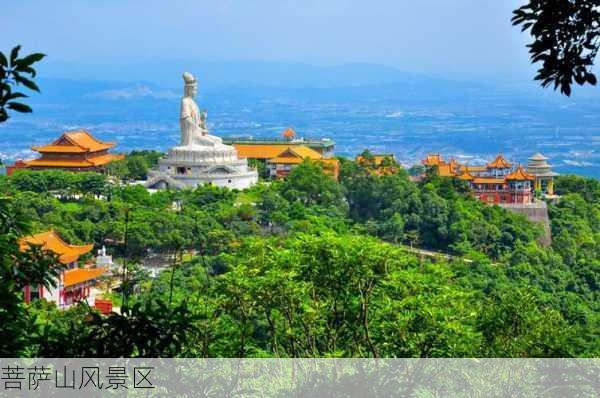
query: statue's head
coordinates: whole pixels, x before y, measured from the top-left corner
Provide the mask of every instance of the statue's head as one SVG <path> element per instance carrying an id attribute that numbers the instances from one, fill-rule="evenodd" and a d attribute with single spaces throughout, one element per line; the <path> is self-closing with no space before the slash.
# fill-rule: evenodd
<path id="1" fill-rule="evenodd" d="M 197 93 L 197 82 L 195 78 L 191 73 L 187 72 L 186 71 L 183 75 L 184 85 L 185 96 L 188 96 L 194 98 Z"/>

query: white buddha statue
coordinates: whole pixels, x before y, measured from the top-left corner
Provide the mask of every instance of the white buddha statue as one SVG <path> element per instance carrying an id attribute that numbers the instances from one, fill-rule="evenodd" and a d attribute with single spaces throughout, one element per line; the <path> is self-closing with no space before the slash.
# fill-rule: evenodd
<path id="1" fill-rule="evenodd" d="M 218 137 L 210 135 L 206 126 L 205 121 L 206 115 L 200 112 L 198 107 L 194 99 L 197 93 L 197 84 L 196 80 L 192 74 L 185 72 L 183 78 L 185 83 L 184 90 L 184 96 L 181 102 L 180 124 L 181 136 L 181 146 L 187 147 L 194 146 L 199 146 L 214 147 L 211 149 L 224 150 L 226 151 L 231 148 L 222 144 L 222 140 Z"/>

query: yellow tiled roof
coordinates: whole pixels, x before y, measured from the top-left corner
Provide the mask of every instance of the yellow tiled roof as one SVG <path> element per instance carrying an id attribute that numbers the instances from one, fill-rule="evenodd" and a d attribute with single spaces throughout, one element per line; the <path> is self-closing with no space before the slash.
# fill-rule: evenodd
<path id="1" fill-rule="evenodd" d="M 257 144 L 232 144 L 237 151 L 239 157 L 245 158 L 264 159 L 268 159 L 276 157 L 279 154 L 285 149 L 291 145 L 288 143 L 283 143 L 281 144 L 263 144 L 265 145 Z"/>
<path id="2" fill-rule="evenodd" d="M 51 230 L 47 232 L 37 234 L 19 239 L 19 248 L 22 252 L 28 250 L 32 245 L 41 246 L 42 250 L 51 252 L 59 256 L 59 261 L 64 264 L 68 264 L 78 259 L 82 255 L 89 252 L 93 249 L 93 244 L 77 246 L 78 245 L 70 245 L 63 241 L 57 233 Z"/>
<path id="3" fill-rule="evenodd" d="M 303 158 L 308 158 L 314 160 L 323 158 L 322 157 L 322 155 L 318 152 L 306 146 L 302 145 L 297 145 L 299 146 L 291 146 L 290 145 L 289 150 L 297 154 Z"/>
<path id="4" fill-rule="evenodd" d="M 102 142 L 93 137 L 88 131 L 82 129 L 78 130 L 65 132 L 57 139 L 49 145 L 41 146 L 33 146 L 32 149 L 39 152 L 47 152 L 49 153 L 58 152 L 62 153 L 69 152 L 79 153 L 84 152 L 95 152 L 108 149 L 114 146 L 114 143 Z"/>
<path id="5" fill-rule="evenodd" d="M 269 163 L 290 164 L 294 164 L 301 163 L 305 159 L 317 160 L 322 159 L 322 155 L 318 152 L 306 146 L 299 145 L 297 146 L 291 146 L 287 147 L 276 156 L 268 160 Z"/>
<path id="6" fill-rule="evenodd" d="M 519 165 L 516 170 L 506 176 L 506 180 L 534 180 L 534 177 L 530 174 L 525 171 L 521 165 Z"/>
<path id="7" fill-rule="evenodd" d="M 474 180 L 475 177 L 474 176 L 470 174 L 468 170 L 467 170 L 462 174 L 457 177 L 461 180 Z"/>
<path id="8" fill-rule="evenodd" d="M 473 179 L 473 183 L 478 184 L 503 184 L 506 182 L 505 179 L 501 178 L 480 177 L 479 177 Z"/>
<path id="9" fill-rule="evenodd" d="M 488 170 L 488 167 L 484 165 L 485 166 L 465 166 L 466 171 L 471 172 L 484 172 Z"/>
<path id="10" fill-rule="evenodd" d="M 302 163 L 304 159 L 300 157 L 276 157 L 268 160 L 269 163 L 280 164 L 297 164 Z"/>
<path id="11" fill-rule="evenodd" d="M 490 168 L 508 168 L 512 167 L 512 164 L 505 159 L 502 154 L 498 154 L 495 160 L 491 162 L 490 162 L 486 165 Z"/>
<path id="12" fill-rule="evenodd" d="M 63 282 L 65 287 L 74 285 L 98 278 L 100 276 L 105 273 L 106 269 L 104 268 L 76 268 L 65 271 L 63 275 Z"/>
<path id="13" fill-rule="evenodd" d="M 32 167 L 62 167 L 66 168 L 70 167 L 75 168 L 86 168 L 90 167 L 101 166 L 114 161 L 123 159 L 125 155 L 119 154 L 108 154 L 100 156 L 94 157 L 84 160 L 74 160 L 64 159 L 60 160 L 44 159 L 43 158 L 24 161 L 25 165 Z"/>
<path id="14" fill-rule="evenodd" d="M 457 175 L 453 168 L 454 167 L 450 164 L 446 163 L 442 161 L 442 162 L 437 165 L 437 167 L 438 175 L 442 177 L 452 177 Z"/>
<path id="15" fill-rule="evenodd" d="M 426 158 L 427 159 L 422 160 L 422 164 L 426 166 L 436 166 L 443 162 L 440 154 L 436 154 L 428 154 Z"/>

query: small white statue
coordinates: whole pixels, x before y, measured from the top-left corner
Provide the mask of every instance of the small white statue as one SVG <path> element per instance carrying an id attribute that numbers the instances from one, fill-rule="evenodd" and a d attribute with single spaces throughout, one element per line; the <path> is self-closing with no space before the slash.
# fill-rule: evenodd
<path id="1" fill-rule="evenodd" d="M 197 93 L 197 83 L 195 77 L 188 72 L 183 73 L 184 84 L 184 96 L 181 102 L 180 124 L 181 136 L 181 146 L 202 146 L 219 147 L 223 146 L 222 141 L 219 137 L 210 135 L 206 126 L 206 113 L 201 113 L 194 99 Z"/>

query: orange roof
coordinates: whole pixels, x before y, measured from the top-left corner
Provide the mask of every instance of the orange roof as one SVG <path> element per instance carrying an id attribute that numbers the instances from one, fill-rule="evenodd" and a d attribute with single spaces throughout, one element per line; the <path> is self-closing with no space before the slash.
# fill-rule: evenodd
<path id="1" fill-rule="evenodd" d="M 62 159 L 63 160 L 43 159 L 44 158 L 23 161 L 28 167 L 62 167 L 66 168 L 70 167 L 75 168 L 84 168 L 100 166 L 104 165 L 113 161 L 124 159 L 124 155 L 120 154 L 107 154 L 104 155 L 93 157 L 83 160 L 76 160 Z"/>
<path id="2" fill-rule="evenodd" d="M 123 154 L 108 154 L 104 155 L 89 158 L 86 160 L 90 162 L 95 166 L 101 166 L 110 163 L 110 162 L 124 159 L 125 155 Z"/>
<path id="3" fill-rule="evenodd" d="M 446 163 L 442 161 L 441 163 L 437 165 L 437 167 L 438 175 L 442 177 L 452 177 L 457 175 L 453 168 L 451 164 L 447 163 Z"/>
<path id="4" fill-rule="evenodd" d="M 485 166 L 467 166 L 469 165 L 465 166 L 465 170 L 469 172 L 484 172 L 488 170 L 488 167 L 484 165 Z"/>
<path id="5" fill-rule="evenodd" d="M 530 174 L 525 171 L 521 165 L 519 165 L 516 170 L 515 170 L 506 176 L 506 180 L 534 180 L 534 177 Z"/>
<path id="6" fill-rule="evenodd" d="M 422 160 L 422 164 L 426 166 L 436 166 L 443 162 L 440 154 L 436 154 L 428 154 L 426 158 L 427 159 Z"/>
<path id="7" fill-rule="evenodd" d="M 87 149 L 72 145 L 56 145 L 51 144 L 43 146 L 32 146 L 32 149 L 39 152 L 56 153 L 83 153 L 88 152 Z"/>
<path id="8" fill-rule="evenodd" d="M 508 168 L 512 167 L 512 164 L 505 159 L 502 154 L 498 154 L 495 160 L 491 162 L 490 162 L 486 165 L 490 168 Z"/>
<path id="9" fill-rule="evenodd" d="M 98 278 L 100 276 L 105 273 L 106 269 L 104 268 L 76 268 L 74 269 L 66 270 L 63 275 L 63 282 L 65 287 L 74 285 Z"/>
<path id="10" fill-rule="evenodd" d="M 504 180 L 506 179 L 500 178 L 482 177 L 478 177 L 473 179 L 473 183 L 476 184 L 503 184 L 507 181 Z"/>
<path id="11" fill-rule="evenodd" d="M 461 180 L 474 180 L 475 177 L 474 176 L 470 174 L 468 170 L 466 170 L 466 171 L 457 177 Z"/>
<path id="12" fill-rule="evenodd" d="M 64 264 L 68 264 L 78 259 L 82 255 L 89 252 L 93 249 L 93 244 L 78 246 L 65 243 L 57 233 L 51 230 L 47 232 L 41 233 L 26 237 L 21 238 L 18 243 L 20 251 L 27 251 L 32 245 L 41 246 L 42 250 L 48 251 L 53 253 L 59 257 L 59 261 Z"/>
<path id="13" fill-rule="evenodd" d="M 300 163 L 307 158 L 313 160 L 318 160 L 322 159 L 322 155 L 318 152 L 306 146 L 302 145 L 292 146 L 287 147 L 276 156 L 268 160 L 269 163 L 291 164 L 295 164 Z"/>
<path id="14" fill-rule="evenodd" d="M 93 137 L 88 131 L 81 129 L 77 130 L 64 132 L 61 136 L 49 145 L 41 146 L 33 146 L 32 149 L 39 152 L 50 152 L 48 153 L 58 152 L 62 153 L 69 152 L 74 152 L 78 153 L 83 152 L 95 152 L 108 149 L 114 146 L 114 143 L 102 142 Z"/>
<path id="15" fill-rule="evenodd" d="M 303 162 L 303 158 L 297 157 L 275 157 L 277 158 L 269 159 L 268 161 L 269 163 L 282 164 L 298 164 Z"/>
<path id="16" fill-rule="evenodd" d="M 243 158 L 266 159 L 270 159 L 275 157 L 281 153 L 286 148 L 290 147 L 290 143 L 283 143 L 281 144 L 233 144 L 234 148 L 238 151 L 238 156 Z"/>
<path id="17" fill-rule="evenodd" d="M 304 158 L 317 159 L 321 159 L 322 157 L 321 153 L 318 152 L 311 148 L 307 146 L 302 145 L 298 145 L 298 146 L 289 147 L 290 151 Z"/>
<path id="18" fill-rule="evenodd" d="M 296 136 L 296 132 L 291 128 L 287 128 L 282 132 L 282 136 L 285 138 L 293 138 Z"/>

